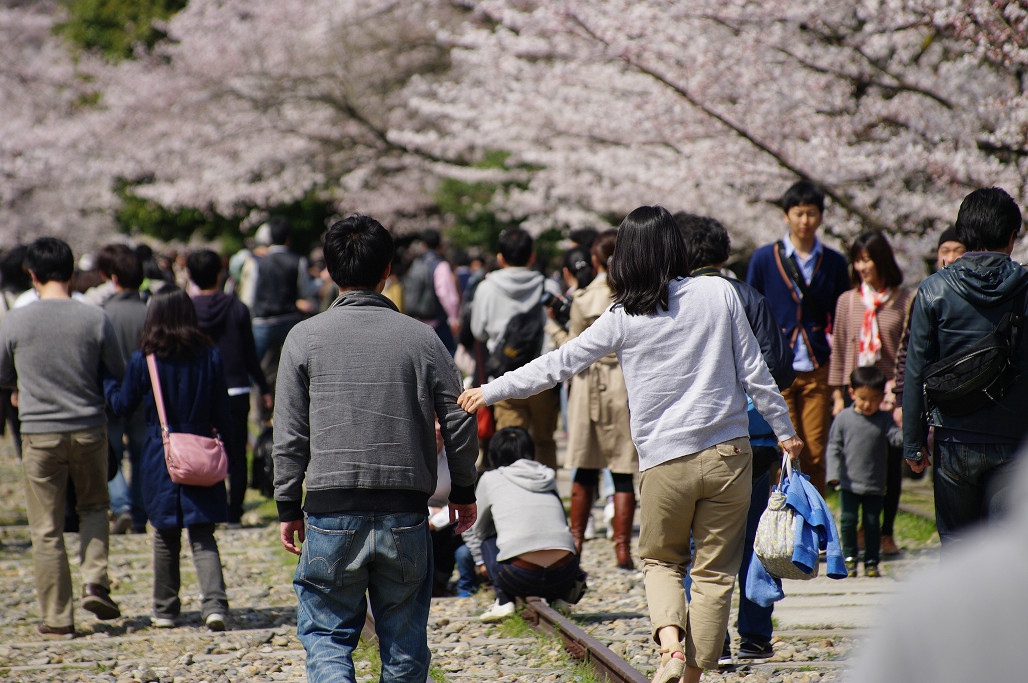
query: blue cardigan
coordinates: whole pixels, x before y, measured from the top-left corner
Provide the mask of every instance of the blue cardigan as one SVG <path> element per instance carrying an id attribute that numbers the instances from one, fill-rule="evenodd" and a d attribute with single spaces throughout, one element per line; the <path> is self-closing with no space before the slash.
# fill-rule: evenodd
<path id="1" fill-rule="evenodd" d="M 831 512 L 807 475 L 793 472 L 791 477 L 783 483 L 782 489 L 786 496 L 786 505 L 795 511 L 803 522 L 797 526 L 793 556 L 793 563 L 805 573 L 812 573 L 819 559 L 820 549 L 826 550 L 827 572 L 828 578 L 839 579 L 846 578 L 847 574 L 837 529 Z M 776 601 L 784 597 L 781 580 L 769 574 L 755 553 L 751 557 L 746 583 L 746 596 L 753 602 L 764 607 L 769 607 Z"/>
<path id="2" fill-rule="evenodd" d="M 142 351 L 135 351 L 130 358 L 121 384 L 108 377 L 104 381 L 105 394 L 110 408 L 115 415 L 128 415 L 142 402 L 146 427 L 142 459 L 144 506 L 151 524 L 157 529 L 184 528 L 196 523 L 215 523 L 227 521 L 227 500 L 225 482 L 208 487 L 180 485 L 172 482 L 166 466 L 161 431 L 145 357 Z M 210 436 L 212 427 L 216 428 L 223 442 L 231 438 L 231 415 L 223 367 L 218 349 L 206 347 L 193 358 L 157 360 L 157 368 L 170 430 Z"/>
<path id="3" fill-rule="evenodd" d="M 814 317 L 807 306 L 803 308 L 801 318 L 798 309 L 799 297 L 792 282 L 779 263 L 775 248 L 776 242 L 759 248 L 750 260 L 746 282 L 765 296 L 778 323 L 791 348 L 795 348 L 797 338 L 801 338 L 807 345 L 810 356 L 818 366 L 827 362 L 831 350 L 828 344 L 824 317 Z M 824 315 L 829 318 L 834 315 L 837 299 L 851 287 L 847 262 L 844 256 L 822 244 L 822 252 L 808 288 Z M 805 334 L 801 335 L 798 324 L 800 320 Z"/>

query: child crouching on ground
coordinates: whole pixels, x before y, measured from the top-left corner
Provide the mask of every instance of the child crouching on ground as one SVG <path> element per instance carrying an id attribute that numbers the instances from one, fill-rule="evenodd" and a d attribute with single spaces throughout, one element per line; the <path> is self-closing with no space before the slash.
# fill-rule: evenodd
<path id="1" fill-rule="evenodd" d="M 886 377 L 877 367 L 857 367 L 850 375 L 849 394 L 853 403 L 837 415 L 831 426 L 826 453 L 827 482 L 838 485 L 841 511 L 840 530 L 842 546 L 849 577 L 856 577 L 858 515 L 861 515 L 865 536 L 865 576 L 879 577 L 880 529 L 886 480 L 888 444 L 899 445 L 902 441 L 902 431 L 896 426 L 890 413 L 880 410 L 885 391 Z"/>

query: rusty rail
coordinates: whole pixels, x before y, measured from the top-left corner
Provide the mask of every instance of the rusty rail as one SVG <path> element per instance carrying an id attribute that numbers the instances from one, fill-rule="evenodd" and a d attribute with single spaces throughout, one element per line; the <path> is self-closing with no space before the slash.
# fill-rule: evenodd
<path id="1" fill-rule="evenodd" d="M 586 633 L 579 626 L 548 606 L 541 598 L 529 597 L 524 600 L 524 608 L 520 614 L 524 620 L 538 629 L 557 635 L 564 641 L 564 647 L 572 657 L 592 667 L 600 679 L 612 683 L 648 683 L 649 679 L 608 648 L 604 643 Z"/>

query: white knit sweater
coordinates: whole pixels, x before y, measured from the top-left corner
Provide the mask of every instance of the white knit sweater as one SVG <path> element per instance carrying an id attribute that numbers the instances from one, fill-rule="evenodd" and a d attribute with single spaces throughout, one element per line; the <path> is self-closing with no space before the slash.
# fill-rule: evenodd
<path id="1" fill-rule="evenodd" d="M 747 434 L 747 393 L 780 440 L 796 435 L 785 402 L 777 390 L 734 288 L 722 278 L 701 277 L 678 279 L 669 285 L 669 309 L 650 316 L 627 315 L 621 306 L 613 306 L 579 336 L 555 350 L 482 387 L 486 403 L 531 396 L 578 373 L 608 353 L 616 353 L 624 373 L 629 399 L 632 437 L 638 452 L 641 472 L 662 463 Z"/>

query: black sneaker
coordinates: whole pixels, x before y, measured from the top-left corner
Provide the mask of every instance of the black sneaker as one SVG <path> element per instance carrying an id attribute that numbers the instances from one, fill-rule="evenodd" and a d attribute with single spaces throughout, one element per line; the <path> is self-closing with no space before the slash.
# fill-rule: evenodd
<path id="1" fill-rule="evenodd" d="M 744 659 L 755 659 L 768 658 L 773 655 L 773 649 L 770 643 L 747 640 L 743 640 L 739 646 L 738 657 Z"/>
<path id="2" fill-rule="evenodd" d="M 718 669 L 728 669 L 734 667 L 734 662 L 730 645 L 730 641 L 726 640 L 724 643 L 722 652 L 718 660 Z"/>

